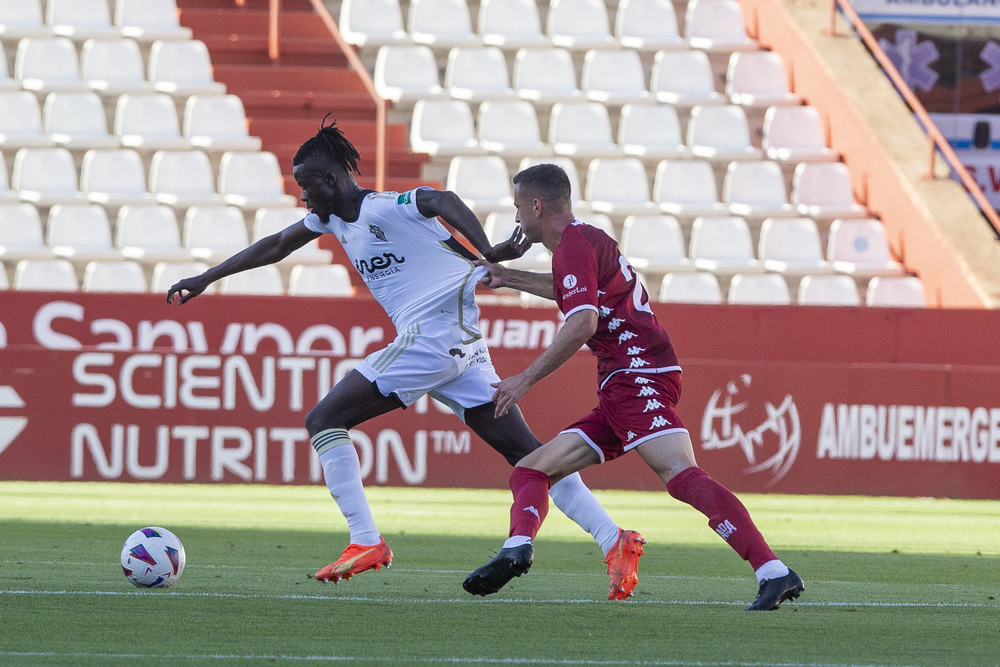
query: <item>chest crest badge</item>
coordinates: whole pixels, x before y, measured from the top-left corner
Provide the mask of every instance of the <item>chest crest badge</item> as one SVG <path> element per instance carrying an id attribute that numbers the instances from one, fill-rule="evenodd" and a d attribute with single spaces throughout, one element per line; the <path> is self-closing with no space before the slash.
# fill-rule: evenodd
<path id="1" fill-rule="evenodd" d="M 384 233 L 377 225 L 371 224 L 368 229 L 373 235 L 381 241 L 386 242 L 388 241 Z"/>

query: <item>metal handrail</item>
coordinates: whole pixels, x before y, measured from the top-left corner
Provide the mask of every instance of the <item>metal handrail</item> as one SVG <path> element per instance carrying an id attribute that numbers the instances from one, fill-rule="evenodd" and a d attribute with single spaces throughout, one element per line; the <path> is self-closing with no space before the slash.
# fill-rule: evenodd
<path id="1" fill-rule="evenodd" d="M 312 6 L 326 26 L 332 37 L 346 57 L 351 67 L 359 78 L 376 106 L 376 144 L 375 167 L 375 189 L 381 191 L 385 189 L 386 171 L 387 117 L 387 103 L 379 94 L 367 69 L 350 44 L 343 39 L 336 22 L 322 0 L 310 0 Z M 280 0 L 269 0 L 269 22 L 268 51 L 270 59 L 275 62 L 280 56 L 279 18 L 281 5 Z M 236 0 L 237 6 L 243 6 L 246 0 Z"/>
<path id="2" fill-rule="evenodd" d="M 854 28 L 901 95 L 922 124 L 930 142 L 928 179 L 936 178 L 934 171 L 936 151 L 940 152 L 996 232 L 1000 236 L 1000 216 L 987 198 L 978 184 L 965 167 L 946 138 L 933 121 L 913 91 L 907 84 L 893 63 L 851 5 L 849 0 L 830 0 L 829 34 L 836 35 L 836 11 L 838 6 L 848 21 Z"/>

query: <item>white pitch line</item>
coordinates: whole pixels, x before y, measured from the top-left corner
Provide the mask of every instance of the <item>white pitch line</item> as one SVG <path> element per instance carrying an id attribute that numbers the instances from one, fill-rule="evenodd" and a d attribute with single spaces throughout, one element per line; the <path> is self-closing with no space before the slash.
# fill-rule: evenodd
<path id="1" fill-rule="evenodd" d="M 83 591 L 61 590 L 0 590 L 0 595 L 25 596 L 132 596 L 155 595 L 171 597 L 219 598 L 243 599 L 341 601 L 373 603 L 474 604 L 519 603 L 546 604 L 608 604 L 604 599 L 583 599 L 495 598 L 482 599 L 474 598 L 410 598 L 375 596 L 354 596 L 283 594 L 275 595 L 257 594 L 165 591 L 152 590 L 144 591 Z M 883 608 L 998 608 L 996 604 L 935 602 L 850 602 L 823 601 L 819 602 L 789 602 L 790 605 L 806 607 L 860 607 Z M 640 605 L 723 606 L 744 606 L 746 601 L 735 601 L 645 600 L 626 600 L 620 604 Z"/>
<path id="2" fill-rule="evenodd" d="M 525 658 L 455 657 L 448 656 L 436 657 L 386 657 L 331 655 L 308 655 L 304 656 L 252 654 L 163 654 L 58 652 L 38 651 L 28 652 L 0 651 L 0 656 L 15 658 L 84 658 L 130 660 L 246 660 L 313 662 L 382 662 L 396 664 L 406 663 L 421 664 L 481 664 L 514 665 L 565 665 L 677 667 L 884 667 L 879 665 L 835 663 L 776 662 L 699 661 L 665 660 L 605 660 Z M 902 665 L 892 667 L 914 667 Z"/>

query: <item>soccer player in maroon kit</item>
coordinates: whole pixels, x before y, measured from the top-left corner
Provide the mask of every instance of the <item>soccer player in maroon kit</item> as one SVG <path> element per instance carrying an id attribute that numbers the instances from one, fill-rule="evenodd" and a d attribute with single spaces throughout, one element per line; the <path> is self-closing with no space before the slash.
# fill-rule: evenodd
<path id="1" fill-rule="evenodd" d="M 760 591 L 748 610 L 776 610 L 783 601 L 795 598 L 805 589 L 801 578 L 774 555 L 742 503 L 729 490 L 697 466 L 689 434 L 675 411 L 681 389 L 681 370 L 669 337 L 651 310 L 646 293 L 632 266 L 620 253 L 616 242 L 600 229 L 576 221 L 571 208 L 570 183 L 563 169 L 553 164 L 541 164 L 522 171 L 513 178 L 516 219 L 529 241 L 543 243 L 553 254 L 551 275 L 524 272 L 489 263 L 490 274 L 481 281 L 491 288 L 510 287 L 555 300 L 566 321 L 548 349 L 524 371 L 495 385 L 496 416 L 502 416 L 539 381 L 568 361 L 584 343 L 598 356 L 599 406 L 518 462 L 509 480 L 514 499 L 511 511 L 510 537 L 495 558 L 468 575 L 462 586 L 476 596 L 494 593 L 513 578 L 527 572 L 533 560 L 532 541 L 547 513 L 549 486 L 569 474 L 635 450 L 666 485 L 671 496 L 694 507 L 709 518 L 709 524 L 755 571 Z M 627 546 L 643 553 L 641 537 Z"/>

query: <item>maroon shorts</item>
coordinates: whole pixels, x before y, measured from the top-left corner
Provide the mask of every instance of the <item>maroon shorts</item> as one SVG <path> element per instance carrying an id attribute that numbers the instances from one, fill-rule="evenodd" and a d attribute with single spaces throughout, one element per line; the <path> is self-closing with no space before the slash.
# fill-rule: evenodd
<path id="1" fill-rule="evenodd" d="M 561 432 L 580 435 L 599 453 L 602 462 L 614 459 L 645 441 L 661 435 L 677 432 L 688 432 L 674 409 L 681 393 L 681 373 L 677 371 L 664 373 L 648 374 L 623 371 L 611 375 L 599 392 L 599 404 L 592 412 L 568 427 Z"/>

